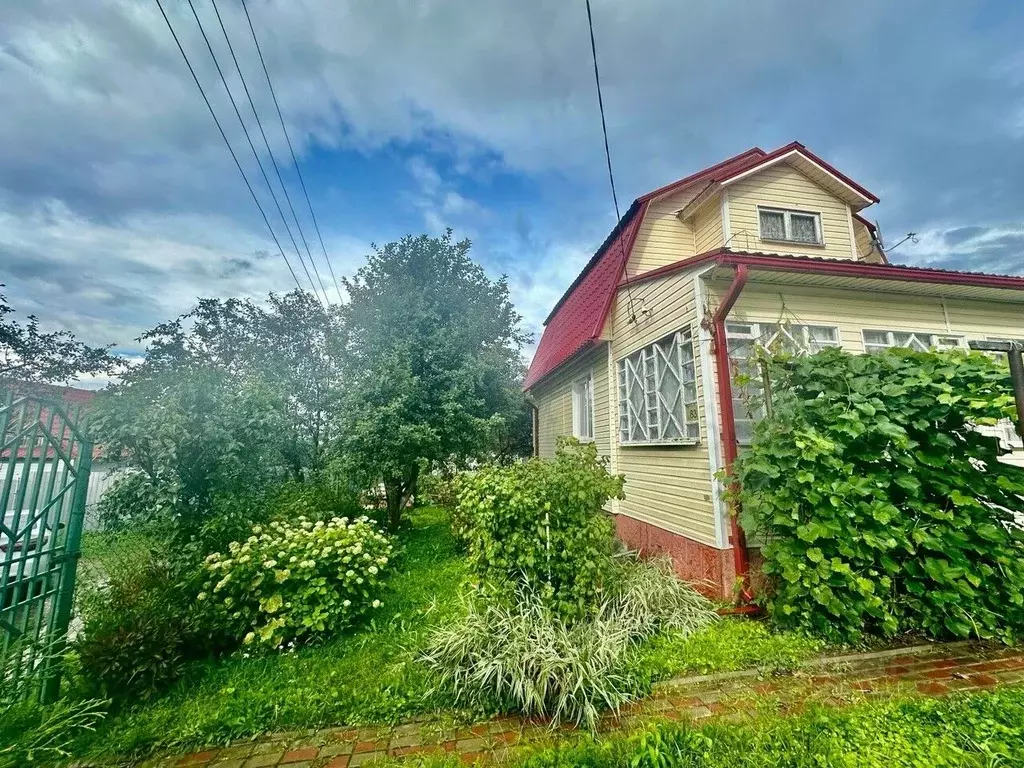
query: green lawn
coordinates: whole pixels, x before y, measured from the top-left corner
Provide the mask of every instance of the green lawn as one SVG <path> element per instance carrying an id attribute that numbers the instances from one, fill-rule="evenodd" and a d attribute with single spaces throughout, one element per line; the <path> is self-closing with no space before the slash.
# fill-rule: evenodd
<path id="1" fill-rule="evenodd" d="M 942 699 L 917 698 L 864 703 L 846 708 L 817 707 L 801 715 L 786 717 L 766 712 L 745 723 L 720 722 L 699 727 L 667 722 L 628 736 L 617 732 L 601 739 L 562 740 L 554 745 L 523 754 L 508 765 L 512 768 L 801 768 L 1008 768 L 1024 765 L 1024 688 L 1008 688 L 995 691 L 958 695 Z M 461 763 L 453 757 L 401 763 L 426 768 L 454 768 Z"/>
<path id="2" fill-rule="evenodd" d="M 95 734 L 88 734 L 75 745 L 74 755 L 96 759 L 147 754 L 159 750 L 185 750 L 267 732 L 346 724 L 359 725 L 395 722 L 425 712 L 450 711 L 450 699 L 433 690 L 432 681 L 415 659 L 432 627 L 458 615 L 458 592 L 466 576 L 466 565 L 451 536 L 447 514 L 435 508 L 413 511 L 411 527 L 399 536 L 402 552 L 383 597 L 384 605 L 372 623 L 323 645 L 286 654 L 246 658 L 237 655 L 224 660 L 196 663 L 168 694 L 158 700 L 111 715 Z M 818 644 L 797 636 L 774 633 L 763 624 L 741 619 L 730 619 L 692 637 L 664 636 L 647 643 L 638 655 L 636 673 L 639 686 L 686 672 L 704 673 L 749 667 L 786 668 L 818 651 Z"/>
<path id="3" fill-rule="evenodd" d="M 155 749 L 200 746 L 268 731 L 307 728 L 339 723 L 357 724 L 391 722 L 445 705 L 431 692 L 430 682 L 414 658 L 431 627 L 458 612 L 457 593 L 466 573 L 464 561 L 456 551 L 445 512 L 427 509 L 413 512 L 411 529 L 401 534 L 402 553 L 382 599 L 384 604 L 370 625 L 318 647 L 304 649 L 294 653 L 250 658 L 235 656 L 221 661 L 197 663 L 161 700 L 112 715 L 97 733 L 85 737 L 74 753 L 94 757 L 148 753 Z"/>

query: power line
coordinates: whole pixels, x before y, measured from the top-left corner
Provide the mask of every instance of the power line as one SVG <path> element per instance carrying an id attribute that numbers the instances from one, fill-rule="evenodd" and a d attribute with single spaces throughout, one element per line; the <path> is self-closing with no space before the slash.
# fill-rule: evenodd
<path id="1" fill-rule="evenodd" d="M 274 169 L 304 247 L 325 299 L 327 299 L 327 292 L 316 266 L 298 218 L 295 211 L 275 157 L 268 140 L 235 53 L 227 31 L 215 0 L 211 0 L 217 19 L 245 93 Z"/>
<path id="2" fill-rule="evenodd" d="M 281 109 L 272 84 L 268 69 L 259 44 L 245 0 L 241 0 L 241 4 L 246 16 L 250 30 L 275 106 L 283 132 L 287 142 L 298 178 L 322 249 L 325 260 L 328 266 L 340 300 L 343 300 L 339 284 L 325 246 L 324 242 L 309 196 L 290 137 L 288 133 Z"/>
<path id="3" fill-rule="evenodd" d="M 219 120 L 173 27 L 162 5 L 161 0 L 156 0 L 157 5 L 188 68 L 235 164 L 238 169 L 253 200 L 259 210 L 266 225 L 298 289 L 304 291 L 291 264 L 280 243 L 258 198 L 241 165 Z"/>
<path id="4" fill-rule="evenodd" d="M 614 179 L 605 114 L 598 63 L 590 0 L 586 0 L 586 7 L 595 78 L 607 166 L 617 223 L 621 221 L 621 218 Z M 631 294 L 625 251 L 623 240 L 625 233 L 624 229 L 618 237 L 625 277 L 625 285 L 631 323 L 636 320 Z"/>
<path id="5" fill-rule="evenodd" d="M 312 291 L 320 302 L 320 297 L 316 293 L 316 286 L 296 242 L 271 184 L 268 176 L 245 124 L 218 60 L 196 10 L 193 0 L 187 0 L 205 43 L 213 60 L 219 76 L 224 86 L 231 104 L 269 191 L 277 209 L 280 217 L 291 240 L 295 251 L 311 285 Z"/>

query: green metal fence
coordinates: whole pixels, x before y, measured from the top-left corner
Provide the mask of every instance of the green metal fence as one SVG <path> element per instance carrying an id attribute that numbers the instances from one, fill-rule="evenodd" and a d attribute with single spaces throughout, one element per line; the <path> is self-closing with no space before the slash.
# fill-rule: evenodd
<path id="1" fill-rule="evenodd" d="M 68 633 L 93 447 L 85 435 L 82 410 L 46 394 L 0 389 L 0 510 L 4 511 L 0 531 L 0 658 L 4 661 L 0 685 L 27 690 L 49 701 L 57 696 L 60 672 L 53 649 Z"/>

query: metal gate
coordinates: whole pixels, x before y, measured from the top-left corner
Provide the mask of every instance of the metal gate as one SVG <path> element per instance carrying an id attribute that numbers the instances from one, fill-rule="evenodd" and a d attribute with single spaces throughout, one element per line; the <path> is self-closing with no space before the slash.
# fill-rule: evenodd
<path id="1" fill-rule="evenodd" d="M 4 661 L 0 684 L 16 686 L 50 701 L 57 696 L 60 672 L 55 651 L 68 633 L 93 446 L 86 438 L 80 406 L 74 408 L 56 396 L 0 389 L 0 510 L 4 511 L 0 531 L 0 660 Z"/>

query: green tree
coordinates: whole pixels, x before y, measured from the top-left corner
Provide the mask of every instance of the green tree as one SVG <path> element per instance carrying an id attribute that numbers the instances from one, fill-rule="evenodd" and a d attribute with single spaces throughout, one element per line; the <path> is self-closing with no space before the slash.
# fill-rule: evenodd
<path id="1" fill-rule="evenodd" d="M 4 294 L 0 291 L 0 385 L 13 382 L 48 383 L 65 383 L 82 374 L 115 373 L 123 366 L 123 360 L 109 353 L 109 347 L 94 347 L 77 340 L 71 332 L 64 330 L 45 333 L 40 330 L 38 319 L 33 315 L 27 316 L 27 324 L 22 325 L 11 317 L 15 311 Z"/>
<path id="2" fill-rule="evenodd" d="M 95 400 L 92 423 L 106 453 L 133 470 L 109 492 L 108 523 L 116 523 L 135 516 L 172 519 L 183 534 L 195 533 L 213 513 L 215 498 L 256 493 L 281 475 L 283 467 L 274 441 L 267 439 L 280 429 L 281 419 L 273 394 L 256 382 L 240 385 L 232 377 L 217 369 L 194 369 L 187 371 L 174 371 L 140 379 L 132 378 L 101 393 Z"/>
<path id="3" fill-rule="evenodd" d="M 469 258 L 470 241 L 453 242 L 450 229 L 443 237 L 410 236 L 375 249 L 353 279 L 344 281 L 350 300 L 342 309 L 347 345 L 340 445 L 347 464 L 373 484 L 384 485 L 390 526 L 396 527 L 415 488 L 421 467 L 494 455 L 518 380 L 521 347 L 529 338 L 520 328 L 521 319 L 510 302 L 506 278 L 490 281 L 483 269 Z"/>
<path id="4" fill-rule="evenodd" d="M 310 293 L 295 291 L 282 295 L 270 294 L 265 306 L 241 299 L 201 299 L 194 309 L 145 333 L 141 339 L 149 343 L 145 364 L 132 374 L 135 381 L 175 371 L 218 370 L 238 382 L 257 383 L 272 398 L 274 407 L 280 411 L 279 432 L 265 436 L 275 444 L 288 471 L 296 480 L 323 469 L 328 459 L 328 450 L 334 437 L 332 416 L 339 401 L 341 356 L 344 352 L 344 338 L 337 307 L 326 308 Z"/>

